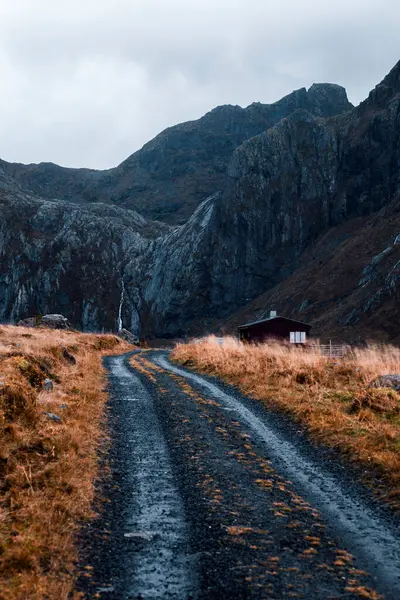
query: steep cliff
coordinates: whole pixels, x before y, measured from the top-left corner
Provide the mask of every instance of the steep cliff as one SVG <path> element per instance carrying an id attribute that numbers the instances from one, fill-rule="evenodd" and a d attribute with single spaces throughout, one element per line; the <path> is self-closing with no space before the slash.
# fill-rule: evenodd
<path id="1" fill-rule="evenodd" d="M 65 313 L 75 326 L 86 330 L 117 329 L 120 316 L 125 326 L 137 330 L 139 321 L 138 308 L 139 298 L 137 288 L 125 289 L 124 282 L 126 263 L 138 264 L 154 238 L 167 232 L 169 227 L 160 223 L 149 222 L 135 212 L 95 203 L 85 208 L 58 201 L 49 201 L 33 198 L 20 189 L 15 188 L 14 182 L 0 173 L 0 320 L 14 322 L 25 316 L 58 312 Z"/>
<path id="2" fill-rule="evenodd" d="M 399 186 L 400 93 L 400 62 L 363 104 L 349 113 L 332 118 L 322 119 L 302 110 L 297 111 L 264 133 L 243 143 L 234 153 L 222 193 L 204 203 L 184 227 L 174 233 L 167 243 L 162 242 L 152 270 L 153 278 L 146 292 L 155 301 L 154 316 L 157 323 L 163 323 L 164 331 L 181 331 L 194 322 L 201 324 L 203 319 L 209 317 L 222 318 L 287 277 L 300 265 L 302 254 L 325 231 L 355 216 L 368 215 L 388 205 Z M 162 284 L 163 296 L 156 298 L 156 291 Z M 207 227 L 201 227 L 202 219 L 207 219 Z M 179 268 L 173 265 L 179 255 Z"/>
<path id="3" fill-rule="evenodd" d="M 255 103 L 245 109 L 231 105 L 217 107 L 200 119 L 168 128 L 117 167 L 106 171 L 97 171 L 86 169 L 68 169 L 49 163 L 34 165 L 11 164 L 0 160 L 0 165 L 5 173 L 35 195 L 48 199 L 59 199 L 81 203 L 94 202 L 111 203 L 138 211 L 147 218 L 161 220 L 173 224 L 185 222 L 203 200 L 222 187 L 229 162 L 234 151 L 243 141 L 261 133 L 299 108 L 307 110 L 312 114 L 320 116 L 330 116 L 346 112 L 352 108 L 342 87 L 332 84 L 314 84 L 308 91 L 303 88 L 270 105 Z"/>
<path id="4" fill-rule="evenodd" d="M 324 84 L 296 92 L 273 105 L 254 104 L 247 108 L 219 107 L 198 121 L 168 129 L 117 168 L 105 173 L 64 170 L 53 165 L 42 167 L 0 164 L 0 320 L 15 320 L 34 313 L 63 312 L 75 325 L 88 329 L 114 329 L 120 324 L 146 335 L 173 336 L 208 330 L 254 300 L 244 315 L 274 309 L 298 315 L 325 328 L 378 327 L 378 316 L 386 311 L 399 323 L 398 245 L 393 242 L 398 223 L 400 111 L 400 62 L 362 105 L 352 110 L 342 87 Z M 185 224 L 174 227 L 148 220 L 125 206 L 134 206 L 159 218 L 171 211 L 170 221 L 178 221 L 193 212 Z M 91 201 L 95 200 L 119 203 L 120 207 Z M 46 200 L 35 196 L 57 197 L 65 200 Z"/>

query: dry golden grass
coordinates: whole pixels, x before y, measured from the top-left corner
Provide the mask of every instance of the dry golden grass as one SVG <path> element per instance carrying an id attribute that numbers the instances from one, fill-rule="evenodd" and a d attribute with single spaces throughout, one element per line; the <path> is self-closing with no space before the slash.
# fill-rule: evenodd
<path id="1" fill-rule="evenodd" d="M 104 428 L 104 415 L 107 396 L 104 390 L 105 375 L 101 360 L 103 355 L 128 351 L 132 347 L 111 335 L 85 335 L 74 332 L 2 326 L 0 330 L 0 600 L 32 600 L 77 598 L 73 591 L 74 565 L 76 558 L 75 537 L 80 521 L 93 517 L 92 506 L 95 480 L 98 474 L 98 451 L 106 435 Z M 43 383 L 46 376 L 53 380 L 54 388 L 50 393 L 43 390 Z M 52 422 L 43 412 L 55 413 L 63 418 L 61 423 Z M 63 355 L 64 347 L 76 358 L 76 365 L 71 364 Z"/>
<path id="2" fill-rule="evenodd" d="M 220 376 L 246 393 L 261 401 L 266 405 L 285 411 L 306 425 L 314 439 L 336 448 L 347 454 L 350 459 L 365 466 L 366 480 L 372 484 L 375 491 L 396 507 L 400 508 L 400 395 L 393 390 L 368 388 L 368 384 L 378 375 L 400 373 L 400 348 L 389 346 L 371 346 L 364 349 L 353 349 L 346 358 L 332 360 L 302 348 L 273 342 L 257 346 L 244 345 L 233 338 L 225 338 L 221 346 L 215 337 L 211 336 L 196 343 L 178 344 L 171 357 L 185 366 L 192 366 L 204 373 Z"/>

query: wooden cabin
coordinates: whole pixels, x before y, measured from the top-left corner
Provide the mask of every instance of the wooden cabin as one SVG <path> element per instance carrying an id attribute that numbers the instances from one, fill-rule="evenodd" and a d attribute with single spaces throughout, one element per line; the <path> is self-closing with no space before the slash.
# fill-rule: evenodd
<path id="1" fill-rule="evenodd" d="M 285 317 L 277 316 L 276 312 L 271 311 L 269 318 L 245 324 L 238 327 L 239 339 L 244 342 L 253 343 L 264 343 L 268 338 L 273 338 L 295 344 L 304 344 L 307 342 L 311 328 L 311 325 Z"/>

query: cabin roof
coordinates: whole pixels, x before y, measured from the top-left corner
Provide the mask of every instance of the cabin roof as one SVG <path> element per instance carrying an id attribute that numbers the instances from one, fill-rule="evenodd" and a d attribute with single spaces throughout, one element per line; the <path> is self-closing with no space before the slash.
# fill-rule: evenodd
<path id="1" fill-rule="evenodd" d="M 278 316 L 274 317 L 266 318 L 256 321 L 252 322 L 242 325 L 238 326 L 238 329 L 244 329 L 249 328 L 262 324 L 267 323 L 278 320 L 282 320 L 288 322 L 294 323 L 298 325 L 306 326 L 307 328 L 311 329 L 311 325 L 300 321 L 281 316 Z"/>

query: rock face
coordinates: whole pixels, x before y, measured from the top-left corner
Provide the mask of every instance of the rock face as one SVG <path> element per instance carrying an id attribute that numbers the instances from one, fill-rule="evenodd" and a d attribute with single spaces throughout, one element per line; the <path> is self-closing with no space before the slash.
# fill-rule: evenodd
<path id="1" fill-rule="evenodd" d="M 190 220 L 164 240 L 160 240 L 147 292 L 149 300 L 154 301 L 154 318 L 166 329 L 175 329 L 178 322 L 187 327 L 193 320 L 206 325 L 207 317 L 223 318 L 267 289 L 282 281 L 299 267 L 303 253 L 326 231 L 350 219 L 370 215 L 389 205 L 399 187 L 400 167 L 400 62 L 363 104 L 350 112 L 330 119 L 321 119 L 304 110 L 298 110 L 267 131 L 243 143 L 234 153 L 222 192 L 203 203 Z M 390 278 L 391 293 L 396 294 L 398 282 L 396 274 Z M 162 287 L 163 296 L 156 296 L 156 290 Z"/>
<path id="2" fill-rule="evenodd" d="M 55 194 L 51 183 L 39 183 L 38 170 L 12 172 L 6 163 L 0 173 L 0 260 L 7 268 L 0 271 L 0 319 L 14 321 L 25 315 L 61 311 L 76 326 L 89 330 L 128 328 L 136 334 L 164 337 L 184 335 L 192 331 L 206 330 L 259 297 L 264 299 L 264 310 L 277 309 L 316 323 L 340 322 L 342 328 L 361 325 L 373 309 L 376 314 L 394 304 L 393 314 L 399 319 L 399 244 L 393 243 L 399 230 L 400 163 L 400 62 L 361 106 L 352 109 L 342 87 L 324 84 L 297 91 L 273 105 L 254 104 L 244 110 L 237 107 L 219 107 L 198 121 L 168 129 L 117 168 L 104 174 L 80 172 L 72 189 L 85 189 L 69 200 L 105 200 L 138 208 L 161 219 L 171 209 L 171 222 L 194 212 L 184 224 L 174 227 L 149 220 L 128 209 L 99 203 L 81 205 L 33 197 L 27 188 L 43 195 Z M 335 247 L 345 257 L 346 243 L 351 256 L 338 262 Z M 322 290 L 314 288 L 320 278 L 326 282 Z M 278 298 L 281 304 L 267 304 Z M 328 308 L 330 321 L 324 321 Z M 340 310 L 333 308 L 340 301 Z"/>
<path id="3" fill-rule="evenodd" d="M 261 133 L 298 109 L 304 109 L 317 116 L 326 117 L 346 112 L 352 108 L 343 87 L 331 84 L 314 84 L 308 92 L 305 88 L 296 91 L 274 104 L 268 105 L 256 103 L 244 109 L 237 106 L 220 106 L 196 121 L 189 122 L 167 129 L 116 168 L 105 171 L 96 171 L 85 169 L 66 169 L 50 163 L 35 165 L 10 164 L 0 160 L 0 166 L 6 174 L 32 193 L 46 199 L 61 199 L 80 203 L 95 202 L 111 203 L 138 211 L 147 218 L 162 220 L 171 224 L 184 223 L 203 200 L 222 187 L 229 162 L 235 149 L 244 141 Z"/>
<path id="4" fill-rule="evenodd" d="M 67 203 L 41 200 L 13 188 L 8 179 L 0 176 L 0 320 L 14 322 L 33 314 L 40 315 L 62 312 L 75 327 L 90 331 L 117 330 L 119 316 L 123 319 L 124 324 L 135 331 L 139 325 L 138 306 L 137 277 L 130 276 L 130 287 L 124 288 L 125 267 L 129 263 L 133 269 L 155 237 L 169 231 L 168 226 L 160 223 L 151 223 L 136 213 L 100 204 L 94 204 L 85 208 Z"/>

